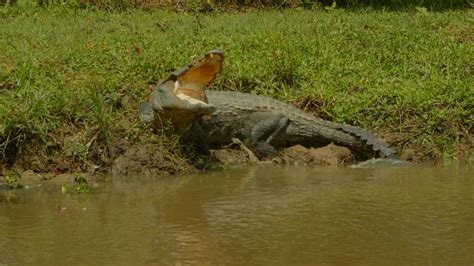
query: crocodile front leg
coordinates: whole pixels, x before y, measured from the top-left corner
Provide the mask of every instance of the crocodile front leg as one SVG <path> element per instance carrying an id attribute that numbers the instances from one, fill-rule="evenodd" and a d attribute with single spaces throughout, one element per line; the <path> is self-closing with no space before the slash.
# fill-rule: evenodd
<path id="1" fill-rule="evenodd" d="M 290 122 L 289 118 L 282 114 L 272 114 L 265 119 L 255 124 L 251 129 L 250 139 L 251 145 L 256 151 L 259 157 L 270 157 L 274 156 L 279 152 L 269 143 L 278 135 L 284 133 Z"/>
<path id="2" fill-rule="evenodd" d="M 207 133 L 203 128 L 200 120 L 193 122 L 190 128 L 183 136 L 183 140 L 184 140 L 191 143 L 195 145 L 199 152 L 203 153 L 207 153 L 208 152 L 210 147 L 209 142 L 209 137 Z"/>

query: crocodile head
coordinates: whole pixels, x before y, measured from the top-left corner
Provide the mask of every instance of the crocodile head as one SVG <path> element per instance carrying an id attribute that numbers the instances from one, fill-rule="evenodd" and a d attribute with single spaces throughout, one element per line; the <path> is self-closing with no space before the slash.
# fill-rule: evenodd
<path id="1" fill-rule="evenodd" d="M 201 58 L 196 60 L 182 68 L 173 72 L 165 79 L 159 82 L 153 92 L 148 102 L 144 103 L 140 106 L 140 113 L 142 120 L 149 123 L 154 129 L 162 129 L 167 123 L 171 123 L 174 129 L 179 133 L 183 133 L 189 129 L 193 123 L 199 119 L 203 115 L 210 114 L 215 111 L 215 107 L 208 103 L 205 93 L 205 88 L 216 76 L 221 71 L 224 57 L 224 53 L 219 50 L 213 50 L 208 52 Z"/>

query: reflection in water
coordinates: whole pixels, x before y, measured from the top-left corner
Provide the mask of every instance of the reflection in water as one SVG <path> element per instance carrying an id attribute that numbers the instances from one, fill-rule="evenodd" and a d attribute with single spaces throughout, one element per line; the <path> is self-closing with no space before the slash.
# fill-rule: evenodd
<path id="1" fill-rule="evenodd" d="M 277 167 L 272 165 L 213 172 L 204 175 L 160 178 L 122 178 L 103 185 L 98 192 L 87 195 L 61 195 L 59 187 L 55 186 L 12 192 L 15 200 L 0 202 L 0 264 L 49 264 L 53 263 L 136 264 L 295 264 L 429 264 L 474 265 L 474 168 L 447 168 L 415 167 L 357 169 L 337 168 Z M 0 193 L 0 199 L 8 197 Z"/>

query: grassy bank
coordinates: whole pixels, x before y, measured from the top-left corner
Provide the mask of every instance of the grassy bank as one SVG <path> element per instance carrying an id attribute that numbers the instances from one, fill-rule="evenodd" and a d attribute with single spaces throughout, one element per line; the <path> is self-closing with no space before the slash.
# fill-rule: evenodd
<path id="1" fill-rule="evenodd" d="M 472 8 L 473 4 L 468 0 L 190 0 L 182 1 L 160 0 L 0 0 L 0 5 L 4 4 L 14 5 L 18 2 L 20 5 L 35 6 L 48 6 L 61 5 L 76 8 L 88 8 L 117 9 L 138 8 L 151 9 L 164 7 L 169 8 L 191 11 L 207 12 L 213 10 L 223 10 L 247 8 L 287 8 L 302 7 L 307 9 L 311 9 L 325 7 L 338 7 L 354 9 L 371 7 L 370 8 L 393 10 L 406 10 L 421 7 L 434 11 L 448 10 L 460 8 Z"/>
<path id="2" fill-rule="evenodd" d="M 131 143 L 156 143 L 180 158 L 176 142 L 171 145 L 167 137 L 154 137 L 138 124 L 137 107 L 150 93 L 147 83 L 156 81 L 207 50 L 219 48 L 226 52 L 225 68 L 211 89 L 238 90 L 271 96 L 300 106 L 326 119 L 355 125 L 370 129 L 384 136 L 400 152 L 415 160 L 455 158 L 472 154 L 474 110 L 473 69 L 473 13 L 466 10 L 440 13 L 412 12 L 347 11 L 337 10 L 331 12 L 295 10 L 199 15 L 161 11 L 148 12 L 132 9 L 125 12 L 91 11 L 57 7 L 38 9 L 13 7 L 0 9 L 0 139 L 0 161 L 13 163 L 36 149 L 41 149 L 45 159 L 52 154 L 85 164 L 90 161 L 107 163 L 107 157 L 120 152 L 120 141 Z"/>

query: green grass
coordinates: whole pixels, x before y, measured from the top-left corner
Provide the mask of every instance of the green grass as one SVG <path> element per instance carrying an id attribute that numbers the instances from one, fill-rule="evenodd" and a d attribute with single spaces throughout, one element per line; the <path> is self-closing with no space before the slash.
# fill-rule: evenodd
<path id="1" fill-rule="evenodd" d="M 399 10 L 400 9 L 411 8 L 419 6 L 429 8 L 433 10 L 440 10 L 447 9 L 460 8 L 469 6 L 469 1 L 463 0 L 336 0 L 336 3 L 341 6 L 348 7 L 360 7 L 369 6 L 377 8 L 386 8 Z M 328 5 L 334 1 L 332 0 L 322 0 L 322 2 Z"/>
<path id="2" fill-rule="evenodd" d="M 150 9 L 168 7 L 192 11 L 207 12 L 211 10 L 222 9 L 229 9 L 253 7 L 262 7 L 283 8 L 294 7 L 315 8 L 327 6 L 334 6 L 354 9 L 370 7 L 379 9 L 402 10 L 412 9 L 415 7 L 422 7 L 437 11 L 451 9 L 472 7 L 473 3 L 468 0 L 188 0 L 184 1 L 154 0 L 17 0 L 0 0 L 0 4 L 8 3 L 13 4 L 17 2 L 24 5 L 35 6 L 43 6 L 60 5 L 78 8 L 88 8 L 92 7 L 96 8 L 115 9 L 139 8 Z"/>
<path id="3" fill-rule="evenodd" d="M 416 148 L 426 158 L 456 157 L 471 152 L 474 115 L 473 49 L 474 19 L 472 11 L 466 10 L 439 13 L 421 12 L 346 11 L 336 10 L 331 12 L 302 10 L 262 11 L 200 15 L 156 10 L 152 12 L 130 9 L 124 12 L 94 11 L 55 7 L 41 9 L 17 7 L 0 8 L 0 132 L 0 160 L 4 160 L 31 139 L 40 140 L 47 149 L 62 149 L 56 136 L 59 129 L 72 124 L 76 130 L 95 132 L 84 141 L 85 145 L 94 137 L 105 143 L 122 138 L 134 139 L 140 132 L 137 113 L 138 104 L 146 99 L 150 92 L 146 82 L 156 81 L 210 49 L 219 48 L 226 52 L 225 68 L 211 89 L 237 90 L 272 96 L 285 101 L 307 106 L 325 119 L 353 124 L 390 135 L 399 151 Z"/>

